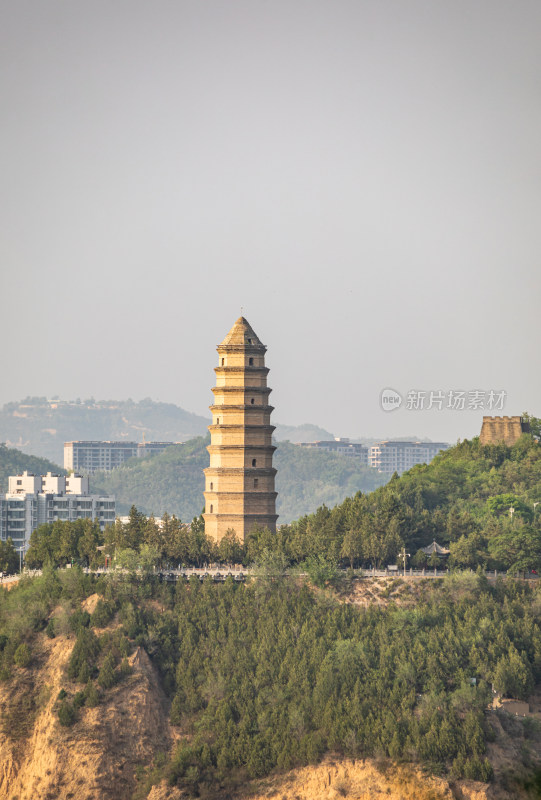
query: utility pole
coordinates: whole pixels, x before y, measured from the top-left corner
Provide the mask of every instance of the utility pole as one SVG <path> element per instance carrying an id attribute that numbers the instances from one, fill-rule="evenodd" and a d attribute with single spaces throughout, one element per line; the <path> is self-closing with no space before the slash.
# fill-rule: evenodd
<path id="1" fill-rule="evenodd" d="M 403 562 L 403 574 L 405 578 L 406 572 L 406 557 L 410 557 L 410 554 L 405 552 L 405 548 L 404 546 L 401 556 L 402 554 Z"/>

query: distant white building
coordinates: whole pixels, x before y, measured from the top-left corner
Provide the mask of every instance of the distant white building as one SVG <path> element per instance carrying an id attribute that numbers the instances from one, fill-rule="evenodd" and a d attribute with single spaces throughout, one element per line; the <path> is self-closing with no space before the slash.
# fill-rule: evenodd
<path id="1" fill-rule="evenodd" d="M 380 472 L 401 474 L 417 464 L 428 464 L 440 452 L 451 446 L 447 443 L 435 442 L 382 441 L 369 448 L 368 459 L 368 464 Z"/>
<path id="2" fill-rule="evenodd" d="M 15 548 L 26 551 L 32 533 L 39 525 L 60 520 L 73 521 L 79 519 L 89 519 L 98 521 L 101 529 L 115 521 L 115 498 L 111 496 L 90 495 L 89 490 L 89 481 L 88 477 L 78 475 L 60 476 L 49 473 L 45 476 L 36 476 L 25 471 L 22 475 L 9 477 L 9 490 L 0 500 L 0 539 L 12 538 Z"/>
<path id="3" fill-rule="evenodd" d="M 336 438 L 333 440 L 324 440 L 297 444 L 301 447 L 340 454 L 357 458 L 364 464 L 368 464 L 368 448 L 358 443 L 351 443 L 349 438 Z"/>
<path id="4" fill-rule="evenodd" d="M 87 474 L 91 474 L 97 471 L 110 471 L 120 466 L 128 459 L 138 457 L 143 457 L 156 454 L 175 444 L 182 444 L 178 442 L 144 442 L 140 443 L 127 441 L 72 441 L 64 443 L 64 468 L 69 471 L 80 472 Z"/>

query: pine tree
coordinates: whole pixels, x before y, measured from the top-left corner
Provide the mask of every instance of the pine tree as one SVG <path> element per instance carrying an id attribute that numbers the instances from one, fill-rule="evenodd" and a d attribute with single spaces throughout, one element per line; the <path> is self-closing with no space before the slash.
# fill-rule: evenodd
<path id="1" fill-rule="evenodd" d="M 105 658 L 102 666 L 99 672 L 98 683 L 102 688 L 106 689 L 110 688 L 115 684 L 116 680 L 115 663 L 113 654 L 110 651 Z"/>

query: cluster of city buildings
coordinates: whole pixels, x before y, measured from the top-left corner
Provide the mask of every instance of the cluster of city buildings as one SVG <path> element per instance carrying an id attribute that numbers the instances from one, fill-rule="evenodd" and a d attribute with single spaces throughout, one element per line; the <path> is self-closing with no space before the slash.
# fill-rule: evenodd
<path id="1" fill-rule="evenodd" d="M 298 443 L 302 447 L 341 454 L 359 459 L 360 463 L 371 467 L 380 472 L 392 474 L 396 472 L 401 474 L 417 464 L 428 464 L 440 452 L 451 446 L 447 443 L 437 442 L 389 441 L 382 441 L 370 446 L 350 442 L 349 438 L 338 438 L 328 441 L 319 441 L 308 443 Z"/>
<path id="2" fill-rule="evenodd" d="M 39 525 L 59 521 L 74 521 L 80 519 L 89 519 L 98 522 L 102 531 L 107 524 L 113 524 L 116 516 L 115 497 L 90 494 L 88 477 L 74 474 L 67 476 L 54 475 L 50 472 L 44 476 L 31 474 L 26 471 L 19 475 L 9 477 L 8 492 L 0 498 L 0 538 L 4 540 L 11 538 L 16 549 L 23 552 L 27 550 L 31 534 Z"/>

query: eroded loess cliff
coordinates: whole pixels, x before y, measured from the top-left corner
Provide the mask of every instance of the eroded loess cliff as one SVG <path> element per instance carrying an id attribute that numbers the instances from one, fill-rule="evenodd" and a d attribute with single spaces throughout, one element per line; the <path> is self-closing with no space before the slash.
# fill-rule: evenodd
<path id="1" fill-rule="evenodd" d="M 55 708 L 61 688 L 76 691 L 81 688 L 67 681 L 65 669 L 75 640 L 60 636 L 51 640 L 41 636 L 35 665 L 29 670 L 18 669 L 10 682 L 0 685 L 0 711 L 2 722 L 0 737 L 0 798 L 7 800 L 120 800 L 131 798 L 136 785 L 136 770 L 150 763 L 157 752 L 167 752 L 170 747 L 167 703 L 154 670 L 145 651 L 138 647 L 129 659 L 133 670 L 121 683 L 109 690 L 96 708 L 81 708 L 79 721 L 72 727 L 61 727 Z"/>
<path id="2" fill-rule="evenodd" d="M 248 784 L 241 792 L 227 796 L 233 800 L 379 800 L 466 800 L 488 800 L 492 797 L 486 785 L 473 782 L 463 782 L 459 785 L 450 785 L 446 780 L 427 775 L 419 769 L 389 764 L 380 765 L 372 760 L 358 760 L 326 758 L 321 764 L 293 770 L 284 775 L 274 776 Z M 181 791 L 162 782 L 151 790 L 147 800 L 181 800 L 184 796 Z"/>

